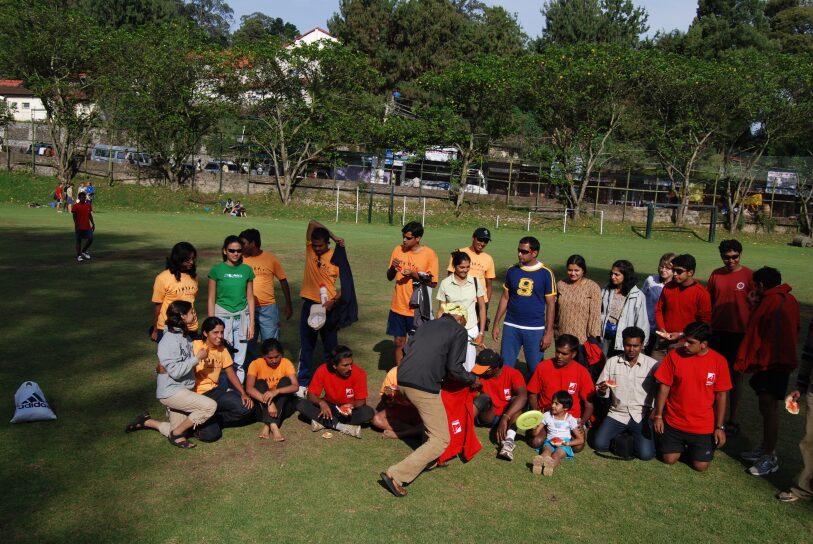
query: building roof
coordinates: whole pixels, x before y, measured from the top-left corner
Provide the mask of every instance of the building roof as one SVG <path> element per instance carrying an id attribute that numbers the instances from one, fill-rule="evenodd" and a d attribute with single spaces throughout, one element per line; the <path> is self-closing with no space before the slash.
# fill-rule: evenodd
<path id="1" fill-rule="evenodd" d="M 10 96 L 33 97 L 34 93 L 22 86 L 22 80 L 0 80 L 0 95 L 5 96 Z"/>

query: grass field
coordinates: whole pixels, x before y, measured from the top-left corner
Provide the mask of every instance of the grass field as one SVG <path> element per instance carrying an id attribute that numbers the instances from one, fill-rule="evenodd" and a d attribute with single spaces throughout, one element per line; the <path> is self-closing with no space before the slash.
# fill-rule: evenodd
<path id="1" fill-rule="evenodd" d="M 198 247 L 200 278 L 217 262 L 223 237 L 251 226 L 261 229 L 265 247 L 280 256 L 296 295 L 301 281 L 305 219 L 235 218 L 213 215 L 96 209 L 97 237 L 89 264 L 74 262 L 71 220 L 64 213 L 0 203 L 0 246 L 4 255 L 0 273 L 6 292 L 2 310 L 9 320 L 0 375 L 0 398 L 6 399 L 0 433 L 0 487 L 0 537 L 3 542 L 188 542 L 259 541 L 360 542 L 541 540 L 600 542 L 792 542 L 813 540 L 813 504 L 778 504 L 772 494 L 788 485 L 800 466 L 797 444 L 802 432 L 803 418 L 782 413 L 779 472 L 765 479 L 747 475 L 736 454 L 759 440 L 759 421 L 751 391 L 746 393 L 743 435 L 730 442 L 705 474 L 696 474 L 684 465 L 616 461 L 585 451 L 550 478 L 534 477 L 527 468 L 534 452 L 520 443 L 513 464 L 496 460 L 486 432 L 479 432 L 485 449 L 467 466 L 455 460 L 448 469 L 423 475 L 414 482 L 406 499 L 395 499 L 376 483 L 379 472 L 411 451 L 407 443 L 383 440 L 377 432 L 365 430 L 361 441 L 341 436 L 325 441 L 294 417 L 282 426 L 288 440 L 280 445 L 257 440 L 258 424 L 226 430 L 223 440 L 185 452 L 170 447 L 156 432 L 123 433 L 124 424 L 144 408 L 163 413 L 154 396 L 155 345 L 146 338 L 151 319 L 150 288 L 172 244 L 186 239 Z M 354 348 L 356 362 L 368 372 L 371 391 L 376 391 L 392 361 L 392 343 L 384 334 L 391 287 L 384 275 L 390 250 L 400 241 L 399 228 L 383 225 L 331 224 L 329 211 L 318 218 L 346 239 L 361 304 L 361 320 L 340 334 L 340 341 Z M 642 275 L 654 272 L 659 255 L 667 250 L 694 253 L 699 263 L 698 277 L 705 279 L 719 261 L 715 247 L 687 234 L 660 234 L 649 242 L 630 234 L 607 235 L 542 233 L 542 259 L 559 273 L 568 254 L 580 253 L 586 256 L 592 278 L 604 282 L 613 259 L 628 258 Z M 778 267 L 802 304 L 804 324 L 813 316 L 810 250 L 748 242 L 743 262 L 754 269 L 767 263 Z M 55 422 L 10 426 L 13 393 L 24 379 L 38 381 L 59 417 Z M 423 241 L 442 255 L 470 240 L 470 227 L 428 229 Z M 500 278 L 515 259 L 515 244 L 523 230 L 499 230 L 487 250 L 495 257 Z M 296 320 L 284 324 L 282 338 L 293 360 L 298 348 Z M 197 302 L 200 315 L 205 311 L 205 279 Z"/>

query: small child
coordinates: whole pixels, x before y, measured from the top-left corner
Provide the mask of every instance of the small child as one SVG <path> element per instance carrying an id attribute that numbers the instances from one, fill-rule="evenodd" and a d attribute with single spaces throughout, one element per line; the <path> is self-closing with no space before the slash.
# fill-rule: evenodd
<path id="1" fill-rule="evenodd" d="M 255 408 L 257 418 L 263 422 L 263 427 L 258 437 L 263 440 L 272 437 L 275 442 L 281 442 L 285 440 L 280 430 L 281 422 L 295 411 L 295 394 L 299 388 L 296 371 L 291 361 L 283 356 L 283 347 L 278 340 L 272 338 L 264 341 L 261 347 L 262 356 L 254 360 L 248 367 L 246 379 L 246 393 L 257 401 Z"/>
<path id="2" fill-rule="evenodd" d="M 533 473 L 551 476 L 555 468 L 563 458 L 574 458 L 573 447 L 584 443 L 584 435 L 580 428 L 579 421 L 568 413 L 573 405 L 573 400 L 570 394 L 563 389 L 553 394 L 550 411 L 545 412 L 541 425 L 545 426 L 546 438 L 541 451 L 532 461 Z"/>
<path id="3" fill-rule="evenodd" d="M 670 252 L 662 255 L 659 262 L 657 275 L 651 275 L 647 277 L 641 290 L 645 297 L 650 327 L 649 341 L 645 351 L 646 355 L 650 355 L 658 337 L 654 332 L 658 329 L 655 315 L 657 302 L 665 284 L 672 280 L 673 274 L 671 262 L 676 254 Z"/>

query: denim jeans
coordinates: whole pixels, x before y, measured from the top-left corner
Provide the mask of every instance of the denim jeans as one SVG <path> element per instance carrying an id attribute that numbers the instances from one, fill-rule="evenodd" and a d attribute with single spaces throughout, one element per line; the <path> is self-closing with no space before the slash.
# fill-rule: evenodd
<path id="1" fill-rule="evenodd" d="M 635 422 L 631 417 L 626 425 L 610 417 L 605 418 L 595 435 L 594 442 L 594 448 L 599 451 L 609 451 L 611 440 L 625 431 L 629 431 L 633 435 L 634 441 L 634 452 L 637 457 L 642 460 L 650 460 L 655 457 L 655 450 L 654 437 L 652 425 L 647 418 L 642 419 L 641 422 Z"/>
<path id="2" fill-rule="evenodd" d="M 204 442 L 214 442 L 220 439 L 222 435 L 222 428 L 231 425 L 244 421 L 252 414 L 252 410 L 245 407 L 242 402 L 240 395 L 235 390 L 227 390 L 221 386 L 204 393 L 204 396 L 216 401 L 217 407 L 215 414 L 207 421 L 203 424 L 197 427 L 195 435 L 198 439 Z"/>
<path id="3" fill-rule="evenodd" d="M 300 386 L 308 386 L 316 366 L 313 362 L 315 346 L 319 336 L 322 340 L 323 356 L 319 364 L 324 361 L 331 350 L 338 346 L 338 330 L 331 326 L 330 313 L 328 316 L 327 323 L 318 331 L 311 328 L 307 322 L 311 306 L 316 303 L 304 298 L 300 316 L 300 352 L 297 378 Z"/>
<path id="4" fill-rule="evenodd" d="M 279 316 L 279 308 L 277 304 L 270 304 L 263 306 L 257 306 L 255 310 L 255 333 L 253 338 L 249 341 L 248 348 L 248 357 L 252 360 L 260 355 L 258 348 L 258 344 L 260 338 L 264 341 L 272 338 L 279 339 L 279 325 L 280 321 Z"/>
<path id="5" fill-rule="evenodd" d="M 502 330 L 501 349 L 501 354 L 506 366 L 514 367 L 521 347 L 523 348 L 526 362 L 528 366 L 529 376 L 532 375 L 535 369 L 544 356 L 544 352 L 541 350 L 540 345 L 545 333 L 545 329 L 535 330 L 528 330 L 510 326 L 504 325 Z"/>

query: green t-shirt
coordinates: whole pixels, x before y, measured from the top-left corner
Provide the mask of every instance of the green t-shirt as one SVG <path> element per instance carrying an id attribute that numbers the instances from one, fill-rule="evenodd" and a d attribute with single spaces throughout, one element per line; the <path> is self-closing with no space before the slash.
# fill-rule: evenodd
<path id="1" fill-rule="evenodd" d="M 246 290 L 248 281 L 251 281 L 256 277 L 251 267 L 242 263 L 235 267 L 229 265 L 225 262 L 213 266 L 209 273 L 208 278 L 216 281 L 216 304 L 230 312 L 238 312 L 244 309 L 247 305 L 247 301 Z"/>

